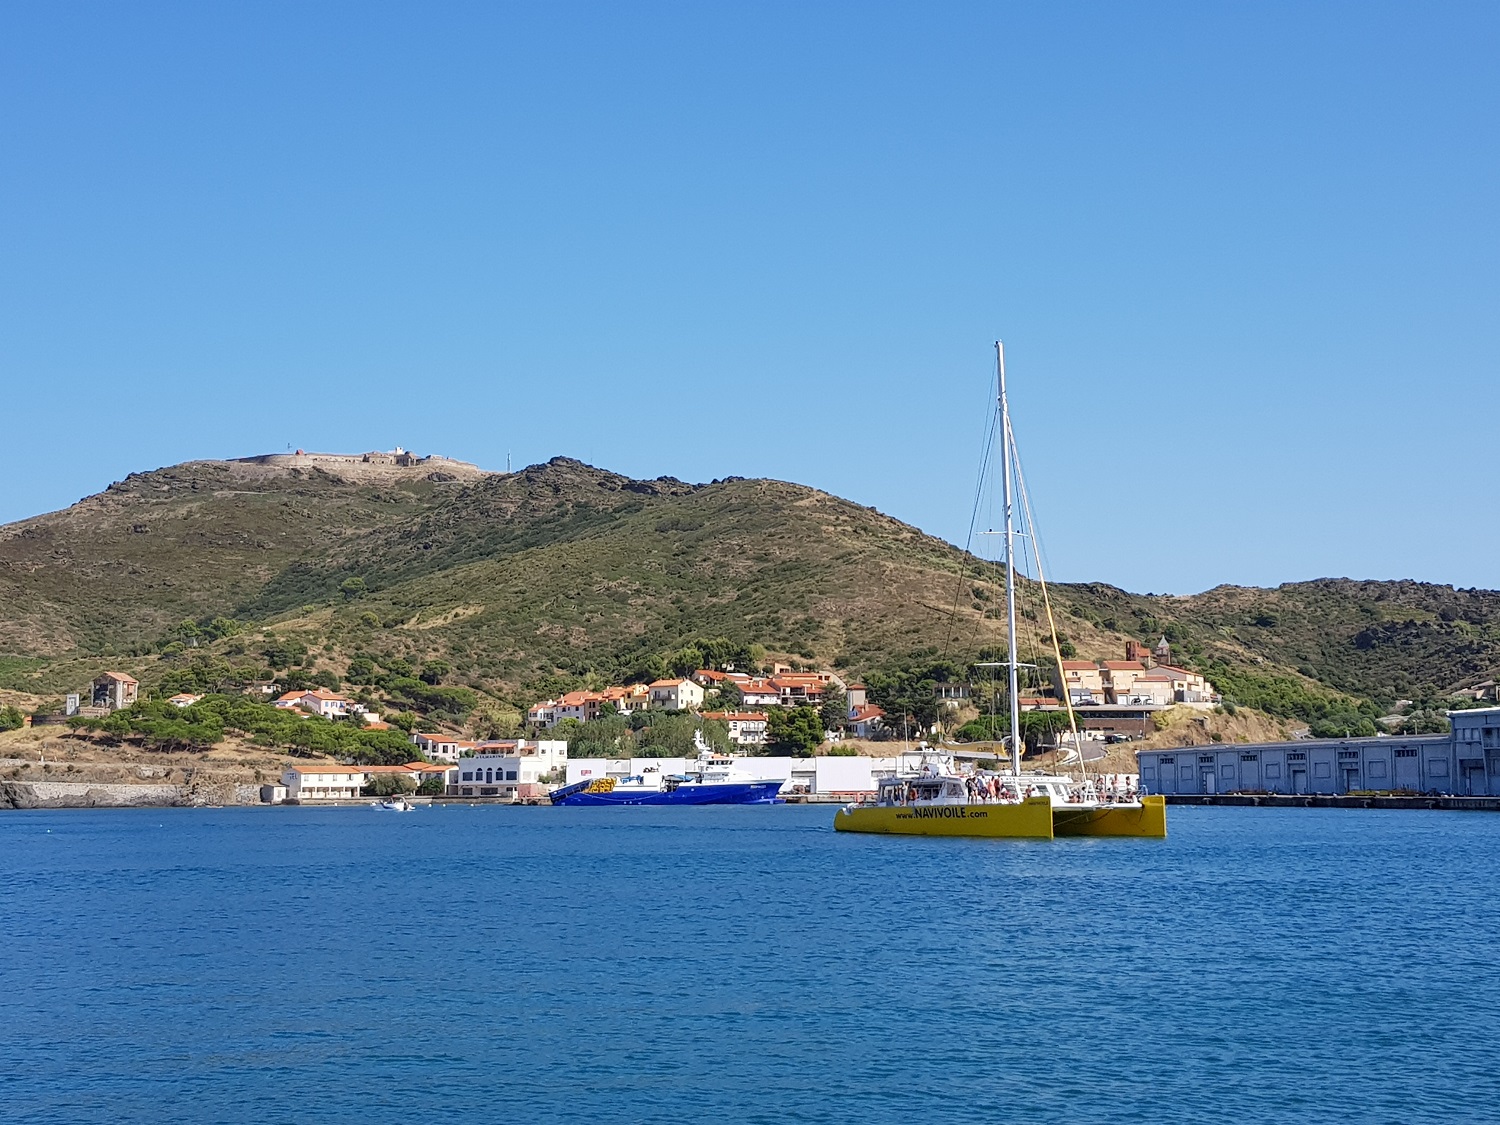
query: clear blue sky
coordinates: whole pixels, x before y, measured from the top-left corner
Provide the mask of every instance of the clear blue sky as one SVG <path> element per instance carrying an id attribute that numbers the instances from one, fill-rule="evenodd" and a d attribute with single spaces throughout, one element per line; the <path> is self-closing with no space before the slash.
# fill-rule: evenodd
<path id="1" fill-rule="evenodd" d="M 1362 3 L 1000 4 L 11 3 L 0 9 L 0 411 L 6 438 L 0 521 L 58 508 L 137 469 L 296 447 L 347 452 L 400 445 L 504 468 L 567 454 L 634 476 L 774 475 L 843 494 L 961 543 L 965 533 L 996 335 L 1006 338 L 1018 431 L 1054 576 L 1158 592 L 1347 575 L 1500 587 L 1495 405 L 1500 334 L 1499 5 Z"/>

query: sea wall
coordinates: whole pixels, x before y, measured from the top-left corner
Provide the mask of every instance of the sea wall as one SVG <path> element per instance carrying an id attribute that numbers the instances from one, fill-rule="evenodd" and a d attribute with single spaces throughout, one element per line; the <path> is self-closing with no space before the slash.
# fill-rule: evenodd
<path id="1" fill-rule="evenodd" d="M 132 807 L 161 807 L 259 803 L 259 786 L 233 783 L 205 784 L 130 784 L 83 782 L 32 781 L 28 782 L 0 782 L 0 809 Z"/>

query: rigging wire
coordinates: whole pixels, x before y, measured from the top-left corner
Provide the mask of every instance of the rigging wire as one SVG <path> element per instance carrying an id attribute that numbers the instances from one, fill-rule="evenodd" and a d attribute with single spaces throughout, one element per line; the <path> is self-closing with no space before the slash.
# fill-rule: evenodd
<path id="1" fill-rule="evenodd" d="M 1066 677 L 1062 676 L 1062 660 L 1053 611 L 1040 559 L 1039 550 L 1035 550 L 1038 572 L 1037 577 L 1045 608 L 1056 662 L 1073 745 L 1077 753 L 1080 773 L 1086 783 L 1088 778 L 1082 743 L 1078 733 L 1076 717 L 1066 685 Z M 1029 495 L 1012 429 L 1008 427 L 1007 432 L 1017 474 L 1018 490 L 1033 544 L 1038 540 L 1029 502 Z"/>
<path id="2" fill-rule="evenodd" d="M 947 661 L 956 638 L 959 606 L 969 575 L 969 561 L 975 558 L 972 549 L 974 537 L 985 491 L 985 483 L 993 453 L 994 441 L 998 426 L 999 407 L 997 402 L 987 421 L 980 463 L 969 525 L 964 547 L 964 559 L 960 567 L 952 606 L 949 614 L 948 629 L 942 650 L 942 658 Z"/>

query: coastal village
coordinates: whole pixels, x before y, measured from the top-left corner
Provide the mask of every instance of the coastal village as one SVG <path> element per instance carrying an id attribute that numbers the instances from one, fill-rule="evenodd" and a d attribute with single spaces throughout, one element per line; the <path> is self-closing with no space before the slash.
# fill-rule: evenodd
<path id="1" fill-rule="evenodd" d="M 985 711 L 997 707 L 997 688 L 978 664 L 964 677 L 932 681 L 927 720 L 888 713 L 867 685 L 841 671 L 774 659 L 752 672 L 728 664 L 645 681 L 567 691 L 528 703 L 511 737 L 478 737 L 450 718 L 416 724 L 370 693 L 320 685 L 285 687 L 274 678 L 245 683 L 235 690 L 287 715 L 326 721 L 339 729 L 384 734 L 410 748 L 410 760 L 372 761 L 328 751 L 283 757 L 269 778 L 265 765 L 212 799 L 245 803 L 358 803 L 383 794 L 409 794 L 418 799 L 543 803 L 557 787 L 660 773 L 677 776 L 693 768 L 693 758 L 619 739 L 619 752 L 577 746 L 579 735 L 613 718 L 621 731 L 638 729 L 662 716 L 684 718 L 714 738 L 698 748 L 748 777 L 777 783 L 786 800 L 842 802 L 867 798 L 887 779 L 918 769 L 925 749 L 936 746 L 973 769 L 1004 755 L 992 719 L 986 727 Z M 1500 781 L 1486 765 L 1500 745 L 1493 679 L 1469 688 L 1470 708 L 1448 733 L 1309 739 L 1305 729 L 1283 728 L 1280 742 L 1236 736 L 1228 747 L 1203 732 L 1227 713 L 1222 695 L 1211 680 L 1178 662 L 1165 635 L 1152 643 L 1129 639 L 1109 658 L 1049 661 L 1017 698 L 1024 725 L 1042 732 L 1026 740 L 1029 756 L 1082 765 L 1108 786 L 1169 794 L 1179 798 L 1234 793 L 1338 794 L 1365 791 L 1500 793 Z M 148 701 L 139 679 L 112 669 L 65 698 L 58 713 L 22 716 L 24 726 L 66 724 L 84 738 L 87 728 Z M 35 775 L 24 759 L 14 759 L 10 771 L 61 801 L 104 799 L 110 785 Z M 207 692 L 177 691 L 150 695 L 189 716 Z M 776 727 L 797 715 L 812 718 L 795 750 L 776 737 Z M 1076 743 L 1068 732 L 1068 709 L 1079 733 Z M 1177 733 L 1162 741 L 1169 723 Z"/>
<path id="2" fill-rule="evenodd" d="M 779 780 L 791 799 L 843 801 L 869 795 L 882 779 L 914 766 L 927 739 L 939 741 L 964 718 L 977 715 L 976 685 L 964 681 L 935 683 L 932 688 L 938 721 L 926 727 L 894 720 L 871 698 L 867 685 L 830 670 L 805 670 L 774 661 L 762 674 L 702 667 L 685 676 L 569 692 L 535 702 L 526 710 L 523 737 L 478 739 L 440 728 L 411 730 L 412 762 L 386 765 L 289 760 L 277 778 L 259 785 L 254 798 L 263 803 L 339 802 L 367 800 L 372 791 L 410 792 L 420 796 L 528 802 L 544 801 L 550 787 L 591 777 L 628 776 L 647 770 L 683 771 L 690 763 L 682 757 L 569 757 L 568 734 L 610 715 L 627 719 L 649 712 L 689 716 L 724 732 L 726 759 L 756 778 Z M 1072 703 L 1086 760 L 1099 758 L 1107 743 L 1142 738 L 1152 730 L 1152 715 L 1174 707 L 1213 708 L 1219 697 L 1201 676 L 1170 664 L 1170 647 L 1164 637 L 1151 651 L 1132 642 L 1121 661 L 1064 660 L 1047 689 L 1021 698 L 1025 711 L 1062 712 L 1064 696 Z M 274 681 L 247 685 L 242 693 L 263 699 L 276 709 L 374 731 L 394 731 L 375 706 L 323 686 L 280 691 Z M 98 719 L 132 707 L 142 698 L 139 680 L 122 671 L 99 674 L 86 691 L 68 695 L 60 719 Z M 775 718 L 809 708 L 829 718 L 821 746 L 796 756 L 773 751 L 768 732 Z M 165 702 L 185 712 L 205 697 L 201 693 L 175 692 Z M 982 743 L 956 750 L 974 762 L 994 756 L 995 747 Z M 837 700 L 838 716 L 827 715 L 828 700 Z"/>

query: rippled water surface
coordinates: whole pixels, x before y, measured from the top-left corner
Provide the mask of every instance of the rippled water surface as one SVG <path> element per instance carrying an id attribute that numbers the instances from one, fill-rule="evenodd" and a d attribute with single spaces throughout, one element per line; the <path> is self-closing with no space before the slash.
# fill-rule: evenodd
<path id="1" fill-rule="evenodd" d="M 533 809 L 446 807 L 399 815 L 354 808 L 12 812 L 0 816 L 0 1111 L 6 1121 L 596 1121 L 885 1122 L 1100 1121 L 1500 1121 L 1495 1045 L 1500 1039 L 1499 817 L 1481 814 L 1172 808 L 1169 840 L 949 841 L 835 835 L 829 808 Z"/>

